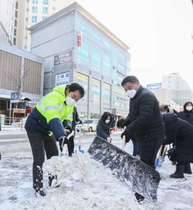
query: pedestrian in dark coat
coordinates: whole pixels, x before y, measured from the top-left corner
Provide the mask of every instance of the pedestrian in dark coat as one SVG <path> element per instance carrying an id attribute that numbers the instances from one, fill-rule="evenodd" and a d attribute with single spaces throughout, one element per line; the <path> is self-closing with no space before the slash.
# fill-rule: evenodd
<path id="1" fill-rule="evenodd" d="M 109 112 L 104 112 L 100 119 L 99 120 L 97 126 L 97 130 L 96 132 L 97 136 L 98 136 L 106 140 L 111 142 L 112 139 L 110 137 L 110 131 L 111 133 L 110 128 L 111 128 L 115 126 L 115 122 L 114 115 Z"/>
<path id="2" fill-rule="evenodd" d="M 169 144 L 174 143 L 174 138 L 176 142 L 176 144 L 175 155 L 171 156 L 170 160 L 175 161 L 177 161 L 176 169 L 175 173 L 170 175 L 171 178 L 183 178 L 184 176 L 185 163 L 188 163 L 193 162 L 193 126 L 189 123 L 188 122 L 177 117 L 177 115 L 173 113 L 166 113 L 164 114 L 163 115 L 163 119 L 165 126 L 165 132 L 166 136 L 164 140 L 164 144 Z"/>
<path id="3" fill-rule="evenodd" d="M 186 102 L 183 107 L 184 111 L 179 112 L 179 115 L 178 116 L 182 119 L 188 122 L 192 125 L 193 125 L 193 103 L 191 102 Z M 190 163 L 185 163 L 185 166 L 184 173 L 192 174 Z"/>
<path id="4" fill-rule="evenodd" d="M 183 107 L 184 110 L 180 112 L 179 113 L 179 117 L 193 125 L 193 103 L 191 102 L 186 102 Z"/>
<path id="5" fill-rule="evenodd" d="M 128 76 L 124 78 L 121 84 L 126 92 L 127 95 L 130 99 L 130 105 L 128 117 L 130 121 L 129 125 L 127 126 L 125 130 L 121 135 L 122 139 L 126 135 L 126 139 L 130 139 L 133 137 L 138 142 L 139 150 L 140 160 L 147 164 L 153 168 L 155 168 L 155 162 L 156 156 L 161 144 L 162 144 L 165 131 L 163 121 L 160 112 L 159 107 L 159 103 L 157 99 L 153 93 L 149 90 L 143 87 L 135 76 Z M 141 195 L 137 193 L 135 195 L 139 202 L 145 198 Z"/>

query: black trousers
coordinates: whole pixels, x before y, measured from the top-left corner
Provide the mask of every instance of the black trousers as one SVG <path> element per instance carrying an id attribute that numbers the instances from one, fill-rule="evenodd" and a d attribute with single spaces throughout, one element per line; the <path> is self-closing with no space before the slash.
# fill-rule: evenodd
<path id="1" fill-rule="evenodd" d="M 46 136 L 40 134 L 32 133 L 27 132 L 27 133 L 30 143 L 32 151 L 33 159 L 33 170 L 32 168 L 33 174 L 33 188 L 37 191 L 39 191 L 42 187 L 43 189 L 43 172 L 42 167 L 45 160 L 45 153 L 48 160 L 49 159 L 53 156 L 58 156 L 58 148 L 56 142 L 56 141 L 53 135 L 51 136 Z"/>
<path id="2" fill-rule="evenodd" d="M 163 138 L 154 138 L 148 137 L 143 140 L 139 142 L 138 141 L 139 150 L 140 160 L 144 162 L 148 165 L 155 169 L 155 162 L 157 153 L 160 147 L 163 142 Z"/>

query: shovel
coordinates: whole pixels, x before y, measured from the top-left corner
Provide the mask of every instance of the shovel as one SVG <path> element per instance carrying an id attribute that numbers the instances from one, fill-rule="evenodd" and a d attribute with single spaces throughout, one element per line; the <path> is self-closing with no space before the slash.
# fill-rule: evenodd
<path id="1" fill-rule="evenodd" d="M 155 202 L 157 199 L 157 189 L 161 178 L 159 173 L 155 170 L 143 162 L 132 156 L 125 151 L 117 147 L 103 139 L 98 136 L 96 136 L 90 146 L 88 152 L 92 158 L 101 163 L 106 167 L 111 169 L 114 176 L 127 185 L 131 187 L 133 191 L 138 193 L 150 200 Z M 123 141 L 122 145 L 123 149 L 125 144 Z"/>
<path id="2" fill-rule="evenodd" d="M 79 125 L 79 142 L 78 151 L 82 153 L 83 154 L 84 154 L 84 150 L 81 149 L 81 125 Z"/>
<path id="3" fill-rule="evenodd" d="M 66 144 L 64 144 L 61 154 L 61 156 L 68 156 L 68 153 L 67 155 L 68 151 L 67 153 L 68 145 Z M 69 141 L 70 137 L 74 135 L 74 131 L 72 131 L 67 137 L 67 138 Z"/>

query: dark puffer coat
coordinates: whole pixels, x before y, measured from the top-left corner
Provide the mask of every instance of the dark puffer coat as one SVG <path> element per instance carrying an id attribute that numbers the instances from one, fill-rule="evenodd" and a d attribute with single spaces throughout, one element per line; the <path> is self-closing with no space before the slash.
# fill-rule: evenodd
<path id="1" fill-rule="evenodd" d="M 139 142 L 142 141 L 147 138 L 163 138 L 164 136 L 164 125 L 161 114 L 160 115 L 159 104 L 154 94 L 149 90 L 140 86 L 135 96 L 133 96 L 135 97 L 130 99 L 130 107 L 129 114 L 127 118 L 130 122 L 126 123 L 129 124 L 126 129 L 126 131 L 129 135 L 128 137 L 132 138 L 132 137 Z"/>
<path id="2" fill-rule="evenodd" d="M 177 155 L 171 158 L 172 161 L 187 162 L 193 162 L 193 126 L 189 123 L 188 122 L 177 117 L 177 115 L 173 113 L 165 113 L 167 114 L 163 114 L 163 119 L 165 126 L 165 130 L 166 138 L 164 139 L 164 143 L 166 144 L 170 144 L 174 142 L 174 139 L 176 135 L 176 149 Z"/>
<path id="3" fill-rule="evenodd" d="M 105 123 L 103 119 L 101 118 L 103 117 L 101 117 L 98 122 L 97 126 L 97 130 L 96 132 L 97 136 L 99 136 L 104 139 L 107 140 L 107 137 L 110 137 L 110 128 L 114 127 L 115 125 L 115 121 L 114 117 L 110 119 L 112 120 L 108 123 Z"/>
<path id="4" fill-rule="evenodd" d="M 184 111 L 179 112 L 179 117 L 193 125 L 193 110 L 190 111 L 186 110 L 186 107 L 188 103 L 190 103 L 191 102 L 187 102 L 187 103 L 185 103 L 183 107 L 184 109 Z"/>

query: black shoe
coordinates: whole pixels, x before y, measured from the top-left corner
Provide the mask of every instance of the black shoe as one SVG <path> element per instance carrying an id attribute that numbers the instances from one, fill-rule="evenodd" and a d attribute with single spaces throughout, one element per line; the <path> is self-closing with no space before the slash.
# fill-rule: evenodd
<path id="1" fill-rule="evenodd" d="M 145 198 L 146 197 L 144 197 L 138 193 L 135 193 L 135 196 L 137 200 L 139 203 L 143 201 Z"/>
<path id="2" fill-rule="evenodd" d="M 35 191 L 35 195 L 38 197 L 43 197 L 47 194 L 43 191 L 45 190 L 37 190 L 39 191 Z"/>

